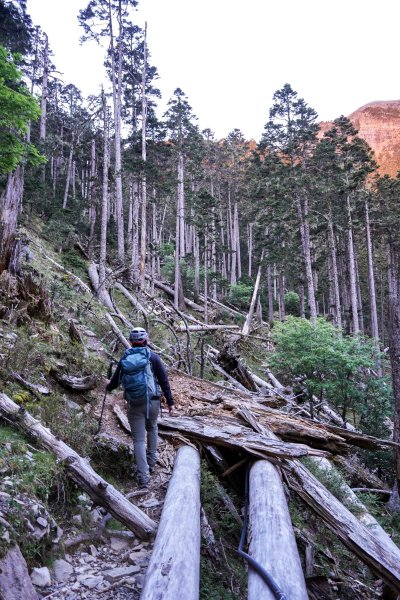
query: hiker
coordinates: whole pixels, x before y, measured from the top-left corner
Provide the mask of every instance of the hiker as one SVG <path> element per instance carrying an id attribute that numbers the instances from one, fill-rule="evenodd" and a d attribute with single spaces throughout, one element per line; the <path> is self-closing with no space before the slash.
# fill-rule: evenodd
<path id="1" fill-rule="evenodd" d="M 140 487 L 147 487 L 151 474 L 154 469 L 157 459 L 158 430 L 157 422 L 160 406 L 160 387 L 167 401 L 169 414 L 173 414 L 173 400 L 166 370 L 159 356 L 147 347 L 148 339 L 148 334 L 145 329 L 137 327 L 132 330 L 129 337 L 131 348 L 126 350 L 106 388 L 107 392 L 111 392 L 121 384 L 124 389 L 124 397 L 128 404 L 128 419 L 130 424 L 134 447 L 134 453 L 137 469 L 136 478 Z M 146 454 L 146 430 L 147 432 L 147 457 Z"/>

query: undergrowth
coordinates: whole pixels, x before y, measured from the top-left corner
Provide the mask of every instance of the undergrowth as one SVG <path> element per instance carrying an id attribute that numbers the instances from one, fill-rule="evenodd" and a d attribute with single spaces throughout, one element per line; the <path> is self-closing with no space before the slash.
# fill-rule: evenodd
<path id="1" fill-rule="evenodd" d="M 247 574 L 243 560 L 237 556 L 236 551 L 239 542 L 241 530 L 238 524 L 224 505 L 217 484 L 218 480 L 208 469 L 207 463 L 203 462 L 201 472 L 201 499 L 202 505 L 215 537 L 218 549 L 218 559 L 211 556 L 203 539 L 202 541 L 201 554 L 200 589 L 200 600 L 235 600 L 247 598 Z"/>

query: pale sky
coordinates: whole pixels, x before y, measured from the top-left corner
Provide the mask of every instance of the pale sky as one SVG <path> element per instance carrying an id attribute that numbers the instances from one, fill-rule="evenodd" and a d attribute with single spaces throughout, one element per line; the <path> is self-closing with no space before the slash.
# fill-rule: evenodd
<path id="1" fill-rule="evenodd" d="M 138 26 L 148 22 L 148 42 L 152 64 L 157 67 L 160 77 L 158 84 L 163 96 L 160 117 L 175 88 L 180 87 L 186 94 L 201 129 L 211 128 L 219 139 L 235 128 L 241 129 L 246 138 L 259 140 L 268 119 L 273 93 L 287 82 L 318 113 L 320 120 L 331 120 L 343 114 L 347 115 L 363 105 L 375 100 L 396 100 L 400 98 L 399 45 L 400 2 L 395 0 L 237 0 L 139 0 L 138 10 L 134 14 Z M 98 92 L 105 77 L 103 65 L 103 51 L 92 43 L 79 46 L 79 38 L 82 32 L 77 21 L 78 10 L 87 6 L 88 0 L 28 0 L 28 10 L 34 22 L 47 32 L 57 68 L 62 72 L 65 83 L 74 83 L 86 95 Z"/>

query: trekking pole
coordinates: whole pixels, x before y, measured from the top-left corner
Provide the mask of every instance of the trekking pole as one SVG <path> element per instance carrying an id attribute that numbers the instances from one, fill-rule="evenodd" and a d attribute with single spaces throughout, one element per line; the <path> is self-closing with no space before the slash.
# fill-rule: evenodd
<path id="1" fill-rule="evenodd" d="M 107 390 L 106 390 L 104 395 L 101 412 L 98 429 L 97 428 L 96 435 L 99 434 L 99 433 L 101 429 L 103 415 L 105 404 L 106 399 L 107 395 Z"/>
<path id="2" fill-rule="evenodd" d="M 96 435 L 100 432 L 102 423 L 103 414 L 105 406 L 105 403 L 107 395 L 107 389 L 106 389 L 103 400 L 102 405 L 101 413 L 99 423 L 98 430 L 96 431 Z M 111 380 L 112 374 L 112 366 L 114 361 L 110 361 L 107 373 L 107 378 Z"/>

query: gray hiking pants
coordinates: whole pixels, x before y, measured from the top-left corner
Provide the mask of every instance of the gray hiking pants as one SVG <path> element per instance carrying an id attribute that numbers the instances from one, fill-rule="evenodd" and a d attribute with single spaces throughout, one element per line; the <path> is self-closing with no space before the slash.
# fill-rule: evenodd
<path id="1" fill-rule="evenodd" d="M 137 479 L 139 484 L 147 484 L 149 480 L 149 469 L 155 466 L 157 459 L 158 431 L 157 422 L 160 406 L 160 398 L 155 398 L 150 401 L 149 418 L 146 418 L 146 401 L 128 405 L 128 419 L 130 424 L 133 442 L 135 460 L 137 468 Z M 146 430 L 147 432 L 147 455 L 146 452 Z"/>

